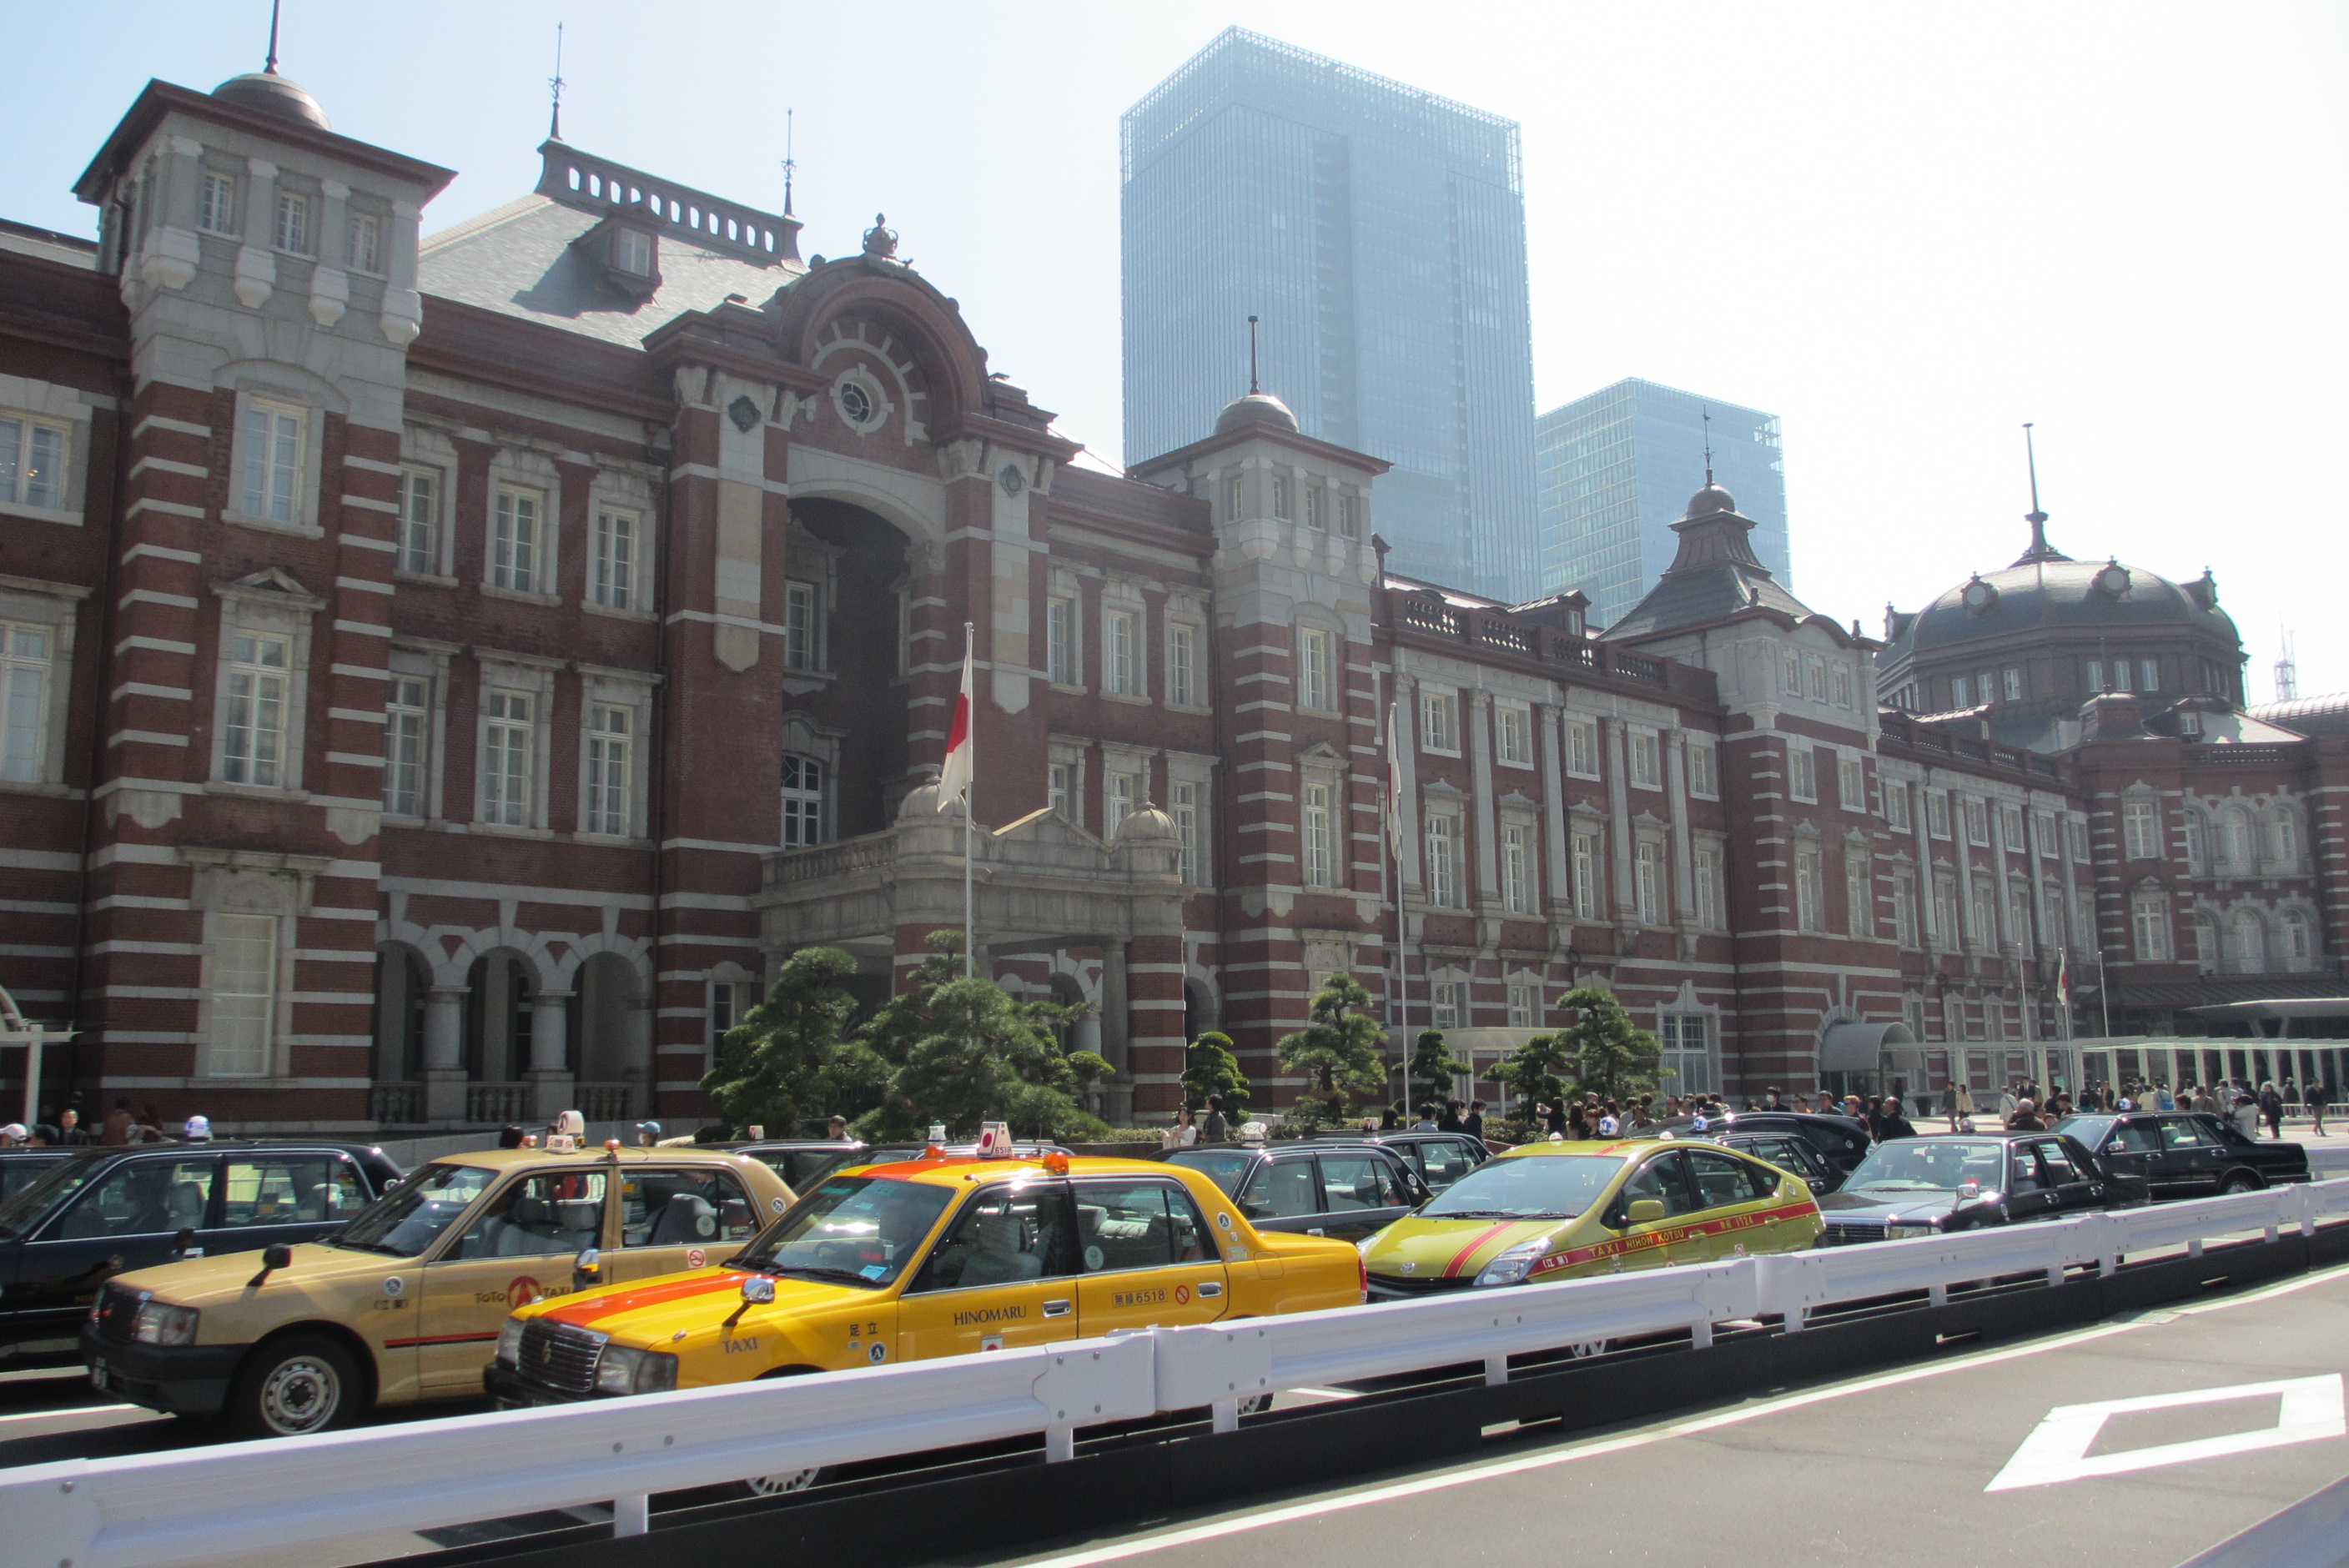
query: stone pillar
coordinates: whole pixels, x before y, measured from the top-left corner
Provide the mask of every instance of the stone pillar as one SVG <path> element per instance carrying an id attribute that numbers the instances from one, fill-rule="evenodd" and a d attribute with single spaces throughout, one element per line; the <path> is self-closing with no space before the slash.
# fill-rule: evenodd
<path id="1" fill-rule="evenodd" d="M 542 991 L 533 994 L 529 1081 L 533 1085 L 532 1100 L 533 1115 L 548 1121 L 570 1105 L 575 1078 L 565 1063 L 566 1009 L 574 994 Z"/>
<path id="2" fill-rule="evenodd" d="M 638 995 L 625 999 L 624 1037 L 626 1048 L 622 1078 L 626 1087 L 626 1117 L 632 1120 L 656 1114 L 657 1086 L 655 1080 L 651 997 Z"/>
<path id="3" fill-rule="evenodd" d="M 1185 973 L 1182 934 L 1178 932 L 1137 935 L 1125 944 L 1127 1058 L 1135 1094 L 1134 1113 L 1147 1121 L 1161 1119 L 1180 1104 L 1183 1091 L 1180 1080 L 1185 1062 L 1183 977 Z"/>
<path id="4" fill-rule="evenodd" d="M 1560 710 L 1554 705 L 1542 705 L 1539 709 L 1541 771 L 1545 808 L 1545 901 L 1552 923 L 1571 919 L 1572 902 L 1568 868 L 1569 853 L 1561 761 L 1563 735 Z"/>
<path id="5" fill-rule="evenodd" d="M 1601 719 L 1603 751 L 1609 806 L 1612 920 L 1620 932 L 1636 930 L 1636 907 L 1632 864 L 1633 846 L 1628 799 L 1628 744 L 1623 720 L 1610 717 Z"/>
<path id="6" fill-rule="evenodd" d="M 1474 832 L 1475 890 L 1472 906 L 1484 913 L 1499 903 L 1497 830 L 1491 740 L 1491 695 L 1481 690 L 1471 693 L 1464 721 L 1468 723 L 1474 799 L 1470 803 Z"/>
<path id="7" fill-rule="evenodd" d="M 429 1122 L 462 1121 L 464 1118 L 467 1076 L 463 1062 L 463 1011 L 470 990 L 465 986 L 434 986 L 429 989 L 424 1025 L 424 1039 L 426 1097 L 425 1116 Z"/>

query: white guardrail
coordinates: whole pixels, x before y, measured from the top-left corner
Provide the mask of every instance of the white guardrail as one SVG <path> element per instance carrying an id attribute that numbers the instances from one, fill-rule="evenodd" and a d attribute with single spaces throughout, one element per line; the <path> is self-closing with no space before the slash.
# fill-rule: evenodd
<path id="1" fill-rule="evenodd" d="M 1745 1259 L 1218 1325 L 1154 1329 L 1068 1344 L 616 1400 L 440 1418 L 309 1437 L 0 1470 L 0 1563 L 8 1568 L 135 1568 L 243 1559 L 260 1551 L 386 1532 L 407 1532 L 609 1501 L 619 1535 L 644 1532 L 652 1493 L 1040 1433 L 1050 1461 L 1071 1458 L 1076 1429 L 1206 1406 L 1218 1431 L 1236 1428 L 1239 1400 L 1262 1393 L 1482 1361 L 1488 1383 L 1506 1380 L 1508 1356 L 1686 1328 L 1702 1347 L 1718 1323 L 1779 1314 L 1793 1333 L 1821 1305 L 1923 1290 L 1939 1305 L 1955 1284 L 2042 1270 L 2056 1284 L 2070 1264 L 2112 1273 L 2125 1255 L 2258 1231 L 2267 1237 L 2349 1213 L 2349 1179 L 1992 1230 Z"/>

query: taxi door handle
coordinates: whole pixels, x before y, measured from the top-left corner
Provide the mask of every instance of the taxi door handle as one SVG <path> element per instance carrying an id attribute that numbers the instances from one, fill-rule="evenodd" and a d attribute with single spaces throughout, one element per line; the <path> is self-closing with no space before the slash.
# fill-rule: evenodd
<path id="1" fill-rule="evenodd" d="M 1046 1317 L 1056 1317 L 1068 1315 L 1071 1309 L 1071 1301 L 1063 1299 L 1045 1302 L 1041 1307 L 1042 1315 Z"/>
<path id="2" fill-rule="evenodd" d="M 1197 1286 L 1197 1294 L 1203 1298 L 1217 1297 L 1223 1294 L 1225 1287 L 1221 1283 L 1203 1282 Z"/>

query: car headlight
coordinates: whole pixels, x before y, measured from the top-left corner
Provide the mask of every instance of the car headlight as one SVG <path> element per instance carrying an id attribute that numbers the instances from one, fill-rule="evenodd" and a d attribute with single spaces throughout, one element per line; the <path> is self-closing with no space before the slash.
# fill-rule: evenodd
<path id="1" fill-rule="evenodd" d="M 1887 1225 L 1887 1239 L 1912 1239 L 1940 1234 L 1940 1227 L 1931 1223 L 1916 1224 L 1895 1224 Z"/>
<path id="2" fill-rule="evenodd" d="M 1504 1251 L 1481 1270 L 1474 1283 L 1478 1287 L 1507 1285 L 1522 1282 L 1529 1275 L 1538 1260 L 1547 1253 L 1547 1241 L 1534 1241 L 1517 1244 Z"/>
<path id="3" fill-rule="evenodd" d="M 672 1390 L 677 1387 L 678 1357 L 665 1352 L 643 1350 L 608 1344 L 604 1346 L 597 1365 L 595 1387 L 598 1393 L 619 1395 L 643 1394 Z"/>
<path id="4" fill-rule="evenodd" d="M 171 1346 L 191 1346 L 195 1342 L 199 1315 L 198 1309 L 149 1300 L 140 1303 L 133 1319 L 131 1337 L 135 1342 Z"/>
<path id="5" fill-rule="evenodd" d="M 518 1317 L 510 1316 L 502 1326 L 496 1352 L 496 1362 L 508 1367 L 518 1366 L 520 1346 L 524 1327 L 524 1321 Z"/>

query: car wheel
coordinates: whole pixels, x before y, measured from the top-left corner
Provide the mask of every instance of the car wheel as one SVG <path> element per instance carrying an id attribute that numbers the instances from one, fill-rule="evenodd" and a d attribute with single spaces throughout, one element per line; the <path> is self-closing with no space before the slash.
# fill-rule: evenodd
<path id="1" fill-rule="evenodd" d="M 233 1382 L 222 1416 L 224 1424 L 239 1438 L 262 1438 L 306 1435 L 349 1425 L 361 1412 L 367 1400 L 359 1371 L 348 1351 L 336 1341 L 321 1335 L 296 1335 L 266 1343 L 246 1357 Z"/>
<path id="2" fill-rule="evenodd" d="M 2221 1194 L 2236 1194 L 2261 1190 L 2263 1184 L 2257 1176 L 2246 1171 L 2237 1171 L 2229 1175 L 2220 1186 Z"/>

